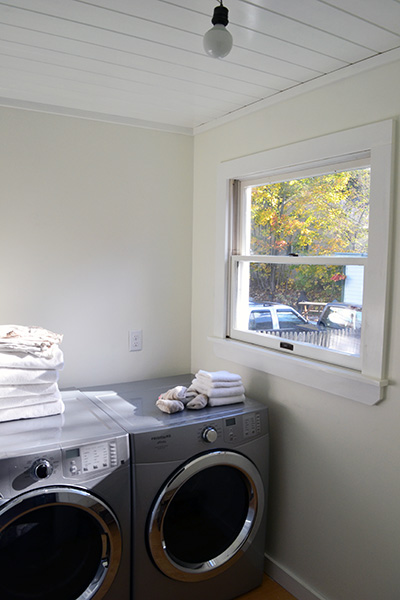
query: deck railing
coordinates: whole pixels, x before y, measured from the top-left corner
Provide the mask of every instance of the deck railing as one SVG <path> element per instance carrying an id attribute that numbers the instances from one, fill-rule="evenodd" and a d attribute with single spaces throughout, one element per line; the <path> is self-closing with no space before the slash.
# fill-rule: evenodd
<path id="1" fill-rule="evenodd" d="M 257 331 L 261 333 L 272 335 L 295 342 L 299 342 L 306 343 L 329 349 L 348 353 L 354 355 L 359 355 L 360 351 L 360 331 L 355 332 L 352 328 L 343 328 L 339 329 L 327 329 L 316 331 L 299 331 L 280 329 L 282 330 L 273 330 Z"/>

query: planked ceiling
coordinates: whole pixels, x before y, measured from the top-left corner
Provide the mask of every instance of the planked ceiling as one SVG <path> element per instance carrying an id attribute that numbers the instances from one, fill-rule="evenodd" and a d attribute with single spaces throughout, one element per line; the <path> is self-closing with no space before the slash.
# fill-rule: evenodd
<path id="1" fill-rule="evenodd" d="M 0 105 L 18 107 L 176 131 L 190 134 L 257 107 L 280 94 L 336 74 L 342 76 L 353 64 L 365 68 L 378 59 L 389 60 L 400 49 L 400 0 L 223 0 L 229 10 L 230 28 L 234 41 L 233 49 L 225 59 L 217 60 L 205 55 L 202 45 L 202 36 L 211 26 L 211 17 L 218 0 L 11 0 L 0 4 Z"/>

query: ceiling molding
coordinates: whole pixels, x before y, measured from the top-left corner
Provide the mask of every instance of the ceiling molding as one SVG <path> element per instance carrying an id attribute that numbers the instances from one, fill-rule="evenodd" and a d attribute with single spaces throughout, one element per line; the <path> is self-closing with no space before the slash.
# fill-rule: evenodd
<path id="1" fill-rule="evenodd" d="M 395 62 L 400 61 L 400 48 L 395 49 L 341 69 L 333 73 L 328 74 L 311 81 L 299 85 L 293 88 L 286 90 L 266 99 L 258 101 L 251 105 L 238 110 L 213 121 L 194 128 L 193 133 L 194 135 L 202 133 L 261 110 L 278 103 L 286 101 L 303 94 L 358 74 L 370 70 Z"/>

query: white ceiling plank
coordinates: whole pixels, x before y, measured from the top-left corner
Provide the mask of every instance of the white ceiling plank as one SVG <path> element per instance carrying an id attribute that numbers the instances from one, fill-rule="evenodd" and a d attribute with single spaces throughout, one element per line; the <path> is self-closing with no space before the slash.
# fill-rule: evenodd
<path id="1" fill-rule="evenodd" d="M 234 62 L 235 64 L 250 68 L 276 76 L 280 75 L 284 78 L 290 80 L 294 83 L 310 79 L 322 74 L 322 72 L 312 69 L 306 68 L 296 64 L 271 57 L 261 53 L 255 52 L 253 48 L 251 49 L 242 48 L 235 45 L 226 60 L 227 63 Z"/>
<path id="2" fill-rule="evenodd" d="M 381 0 L 377 2 L 376 0 L 317 0 L 332 7 L 341 9 L 347 13 L 358 17 L 396 34 L 400 35 L 400 3 L 393 0 Z"/>
<path id="3" fill-rule="evenodd" d="M 295 44 L 292 40 L 281 40 L 253 30 L 231 24 L 229 28 L 234 40 L 234 45 L 243 48 L 251 48 L 253 51 L 280 59 L 301 66 L 306 66 L 310 69 L 323 73 L 343 67 L 348 64 L 346 61 L 311 50 Z"/>
<path id="4" fill-rule="evenodd" d="M 240 107 L 240 103 L 233 101 L 231 97 L 227 99 L 209 98 L 196 94 L 192 94 L 188 91 L 184 93 L 171 91 L 164 88 L 160 90 L 152 84 L 136 81 L 121 80 L 106 78 L 98 74 L 88 73 L 65 67 L 60 69 L 53 66 L 36 62 L 28 63 L 19 59 L 11 60 L 6 63 L 17 72 L 28 82 L 33 75 L 46 85 L 48 81 L 54 82 L 54 86 L 62 87 L 65 94 L 72 90 L 82 89 L 87 94 L 106 95 L 117 98 L 120 97 L 123 102 L 129 96 L 137 100 L 143 98 L 152 105 L 163 106 L 172 106 L 177 110 L 182 110 L 189 106 L 203 107 L 209 110 L 217 110 L 222 107 L 229 112 Z M 0 66 L 5 67 L 3 58 L 0 54 Z"/>
<path id="5" fill-rule="evenodd" d="M 91 35 L 88 30 L 93 29 L 104 35 L 108 32 L 127 37 L 150 40 L 157 44 L 182 48 L 193 51 L 201 50 L 202 36 L 182 30 L 174 30 L 167 26 L 154 22 L 150 22 L 125 15 L 122 19 L 120 14 L 97 7 L 87 5 L 71 0 L 67 2 L 40 0 L 36 0 L 30 9 L 26 9 L 24 0 L 13 0 L 13 19 L 5 21 L 0 17 L 1 21 L 17 26 L 44 31 L 38 27 L 44 27 L 48 33 L 61 32 L 65 35 L 74 37 L 76 31 L 84 38 Z"/>
<path id="6" fill-rule="evenodd" d="M 247 83 L 245 87 L 242 81 L 228 78 L 219 75 L 215 75 L 211 72 L 202 71 L 149 57 L 134 55 L 116 49 L 103 47 L 83 42 L 76 42 L 70 39 L 53 36 L 34 31 L 29 31 L 0 24 L 0 39 L 25 47 L 27 52 L 30 57 L 31 48 L 39 48 L 49 51 L 49 56 L 53 53 L 58 53 L 100 61 L 113 65 L 119 65 L 131 68 L 135 71 L 144 71 L 150 78 L 153 74 L 156 77 L 160 75 L 170 81 L 175 79 L 184 84 L 198 84 L 216 91 L 223 90 L 228 93 L 242 94 L 249 100 L 259 98 L 261 94 L 269 91 L 258 84 Z"/>
<path id="7" fill-rule="evenodd" d="M 230 0 L 225 4 L 228 6 L 230 23 L 257 31 L 279 39 L 289 40 L 300 46 L 316 51 L 349 63 L 354 62 L 354 58 L 362 60 L 373 54 L 373 48 L 361 46 L 350 40 L 340 38 L 333 34 L 318 29 L 305 23 L 300 22 L 260 7 L 247 0 Z M 199 9 L 204 8 L 204 0 L 190 0 L 190 5 Z M 182 5 L 183 0 L 171 0 L 174 5 Z M 299 0 L 290 0 L 291 4 L 296 5 Z M 275 3 L 276 11 L 279 11 L 280 3 Z"/>
<path id="8" fill-rule="evenodd" d="M 200 36 L 204 35 L 205 31 L 212 26 L 210 17 L 207 12 L 207 7 L 205 2 L 203 5 L 203 14 L 197 11 L 193 12 L 191 9 L 191 1 L 186 2 L 185 11 L 179 6 L 175 6 L 170 3 L 159 2 L 161 0 L 149 0 L 139 3 L 128 0 L 94 0 L 85 0 L 84 4 L 94 7 L 100 7 L 106 10 L 115 12 L 117 14 L 124 15 L 165 25 L 172 28 L 195 33 Z M 73 0 L 77 4 L 81 3 L 80 0 Z"/>
<path id="9" fill-rule="evenodd" d="M 252 4 L 257 4 L 269 10 L 276 10 L 281 14 L 300 23 L 306 23 L 320 31 L 326 32 L 334 35 L 341 39 L 353 42 L 377 52 L 385 51 L 389 47 L 397 45 L 399 40 L 397 35 L 363 19 L 348 13 L 344 20 L 341 8 L 337 8 L 337 4 L 332 5 L 316 0 L 302 0 L 301 2 L 281 1 L 278 8 L 275 0 L 251 0 Z"/>
<path id="10" fill-rule="evenodd" d="M 239 65 L 252 68 L 261 72 L 265 72 L 274 77 L 273 87 L 283 89 L 291 81 L 295 83 L 318 76 L 320 72 L 275 58 L 235 46 L 234 51 L 228 62 L 234 57 L 234 62 Z M 134 20 L 124 24 L 123 33 L 132 37 L 131 48 L 134 52 L 135 47 L 143 40 L 147 41 L 151 39 L 159 45 L 158 50 L 162 52 L 162 46 L 170 46 L 170 31 L 160 24 Z M 199 36 L 194 37 L 187 33 L 179 30 L 174 32 L 173 49 L 190 50 L 194 52 L 198 51 L 203 62 L 205 57 L 200 52 L 200 41 Z M 50 4 L 56 19 L 68 17 L 68 23 L 71 27 L 72 15 L 71 5 L 65 4 L 49 3 L 48 0 L 36 0 L 35 9 Z M 94 23 L 101 24 L 102 34 L 104 38 L 103 27 L 108 31 L 115 32 L 112 16 L 119 17 L 119 15 L 111 12 L 110 21 L 106 26 L 105 18 L 110 12 L 102 9 L 99 15 L 93 6 L 94 13 L 92 17 Z M 85 27 L 89 21 L 89 15 L 78 14 L 76 17 L 80 25 L 85 21 Z M 20 26 L 25 24 L 31 13 L 23 10 L 22 18 L 18 19 Z M 24 5 L 24 0 L 15 0 L 17 6 Z M 89 8 L 79 2 L 75 2 L 74 6 Z M 54 22 L 47 17 L 48 27 L 52 27 Z M 35 12 L 33 18 L 37 20 L 38 16 Z"/>
<path id="11" fill-rule="evenodd" d="M 118 13 L 91 6 L 72 0 L 68 1 L 52 0 L 35 0 L 35 10 L 26 10 L 26 0 L 13 0 L 16 23 L 23 27 L 29 21 L 36 22 L 40 20 L 44 22 L 47 15 L 48 27 L 58 29 L 60 24 L 66 32 L 72 29 L 95 28 L 102 32 L 118 32 L 118 35 L 142 39 L 148 39 L 157 44 L 183 48 L 192 51 L 201 50 L 201 36 L 181 30 L 175 30 L 155 22 L 151 23 L 143 21 L 127 16 L 121 17 Z M 231 22 L 246 27 L 248 22 L 254 22 L 254 17 L 248 19 L 248 12 L 254 13 L 257 19 L 257 29 L 269 35 L 284 39 L 294 40 L 296 44 L 312 50 L 321 51 L 321 46 L 328 50 L 328 55 L 350 62 L 347 57 L 349 52 L 359 60 L 365 59 L 372 53 L 373 49 L 357 45 L 352 42 L 280 15 L 265 10 L 255 5 L 250 12 L 245 0 L 231 0 Z M 199 0 L 192 0 L 193 4 L 198 4 Z M 43 6 L 43 14 L 38 13 Z"/>
<path id="12" fill-rule="evenodd" d="M 167 102 L 165 98 L 156 97 L 151 102 L 146 95 L 141 95 L 138 91 L 123 95 L 119 94 L 114 90 L 106 89 L 96 86 L 96 96 L 92 96 L 91 84 L 77 85 L 73 82 L 66 88 L 60 85 L 60 80 L 43 75 L 39 79 L 35 73 L 17 71 L 13 68 L 13 75 L 7 74 L 10 80 L 13 76 L 13 90 L 17 95 L 19 100 L 31 101 L 41 103 L 44 89 L 52 104 L 90 111 L 95 111 L 123 116 L 129 114 L 131 118 L 138 118 L 169 123 L 172 121 L 183 126 L 194 126 L 200 122 L 209 120 L 214 111 L 198 105 L 193 106 L 182 104 L 178 105 L 173 102 Z M 8 96 L 7 92 L 0 84 L 0 96 Z M 224 114 L 225 110 L 223 106 L 217 108 L 220 115 Z M 0 73 L 3 78 L 6 73 L 0 63 Z"/>
<path id="13" fill-rule="evenodd" d="M 108 83 L 109 87 L 118 87 L 127 81 L 128 85 L 142 83 L 151 86 L 156 90 L 163 89 L 178 93 L 184 97 L 188 94 L 211 99 L 225 100 L 228 104 L 243 105 L 254 101 L 258 97 L 246 94 L 243 85 L 241 92 L 226 91 L 222 88 L 217 89 L 197 83 L 173 78 L 166 74 L 156 74 L 141 70 L 112 63 L 78 57 L 63 53 L 51 52 L 51 63 L 48 62 L 49 53 L 40 49 L 22 46 L 18 44 L 0 41 L 0 55 L 17 58 L 26 62 L 26 69 L 33 62 L 49 64 L 53 67 L 68 68 L 72 73 L 76 73 L 80 79 L 89 79 L 93 75 L 103 79 L 104 84 Z M 64 76 L 62 71 L 57 74 L 58 78 Z"/>
<path id="14" fill-rule="evenodd" d="M 321 54 L 297 46 L 295 55 L 293 54 L 293 46 L 290 42 L 277 39 L 271 37 L 266 41 L 264 33 L 243 28 L 230 24 L 230 30 L 234 37 L 236 46 L 244 47 L 280 60 L 292 62 L 297 65 L 320 72 L 344 66 L 345 62 L 329 57 L 325 57 L 325 63 L 321 64 Z M 191 11 L 189 2 L 184 11 L 182 7 L 164 3 L 157 0 L 147 0 L 140 5 L 140 10 L 135 11 L 135 7 L 130 0 L 116 0 L 112 5 L 113 10 L 143 19 L 153 20 L 176 29 L 181 29 L 203 36 L 211 24 L 209 15 Z M 89 5 L 99 6 L 109 9 L 110 5 L 109 0 L 90 0 Z M 334 61 L 335 65 L 326 66 L 326 61 Z"/>
<path id="15" fill-rule="evenodd" d="M 205 72 L 213 72 L 222 76 L 231 77 L 278 91 L 295 84 L 298 80 L 273 73 L 263 71 L 247 64 L 251 59 L 248 55 L 244 59 L 240 49 L 234 48 L 233 53 L 237 55 L 243 64 L 234 65 L 231 59 L 223 61 L 214 60 L 208 56 L 199 48 L 199 52 L 193 54 L 172 46 L 164 46 L 158 42 L 153 42 L 145 39 L 118 34 L 112 31 L 105 31 L 79 24 L 75 24 L 50 17 L 33 14 L 22 11 L 22 15 L 10 14 L 4 19 L 0 16 L 0 21 L 8 24 L 38 31 L 40 26 L 48 34 L 62 35 L 73 40 L 74 35 L 79 37 L 74 39 L 85 39 L 94 44 L 104 45 L 121 49 L 133 55 L 147 56 L 161 60 L 165 58 L 180 65 L 191 66 Z"/>

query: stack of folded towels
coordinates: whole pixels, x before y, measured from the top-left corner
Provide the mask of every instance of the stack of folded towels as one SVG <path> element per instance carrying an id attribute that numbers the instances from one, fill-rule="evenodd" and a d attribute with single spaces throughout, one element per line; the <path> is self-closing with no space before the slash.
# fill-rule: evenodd
<path id="1" fill-rule="evenodd" d="M 243 402 L 245 398 L 244 394 L 245 390 L 240 375 L 224 371 L 209 372 L 203 370 L 199 370 L 192 382 L 191 387 L 200 393 L 208 396 L 208 406 L 215 406 Z"/>
<path id="2" fill-rule="evenodd" d="M 161 394 L 156 402 L 156 404 L 161 411 L 169 413 L 181 412 L 184 408 L 191 409 L 200 409 L 206 406 L 217 406 L 242 402 L 245 400 L 245 390 L 240 376 L 236 374 L 225 371 L 207 372 L 209 371 L 199 370 L 189 387 L 179 385 Z"/>
<path id="3" fill-rule="evenodd" d="M 61 414 L 64 410 L 64 406 L 58 386 L 59 371 L 63 368 L 64 364 L 63 354 L 59 347 L 63 336 L 39 327 L 31 327 L 11 325 L 0 325 L 0 422 Z"/>

